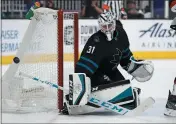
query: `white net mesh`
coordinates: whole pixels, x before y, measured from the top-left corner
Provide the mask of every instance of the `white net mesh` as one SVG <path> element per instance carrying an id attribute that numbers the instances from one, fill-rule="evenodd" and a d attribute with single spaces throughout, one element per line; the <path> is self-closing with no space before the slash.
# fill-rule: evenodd
<path id="1" fill-rule="evenodd" d="M 73 56 L 74 50 L 74 26 L 73 22 L 74 23 L 72 20 L 74 19 L 74 15 L 75 14 L 71 13 L 68 12 L 64 14 L 64 31 L 63 29 L 64 33 L 63 31 L 64 35 L 64 51 L 65 57 L 64 55 L 64 60 L 66 60 L 66 62 L 64 62 L 64 75 L 69 75 L 70 72 L 71 74 L 74 70 L 74 54 Z M 68 81 L 68 77 L 70 76 L 64 76 L 64 81 L 66 82 Z"/>
<path id="2" fill-rule="evenodd" d="M 45 8 L 40 8 L 35 10 L 33 19 L 32 19 L 26 32 L 19 50 L 15 56 L 19 58 L 20 62 L 18 63 L 13 62 L 12 64 L 4 75 L 2 79 L 2 84 L 3 82 L 2 89 L 3 89 L 2 94 L 2 108 L 3 112 L 34 112 L 54 110 L 58 109 L 57 105 L 59 98 L 57 95 L 57 89 L 50 86 L 46 84 L 30 79 L 30 76 L 38 78 L 44 81 L 48 81 L 57 84 L 59 79 L 58 74 L 63 72 L 59 72 L 58 63 L 57 65 L 59 59 L 58 54 L 58 49 L 57 20 L 57 11 Z M 63 16 L 68 18 L 70 22 L 64 21 L 64 26 L 65 44 L 68 46 L 64 46 L 64 54 L 67 54 L 67 59 L 73 60 L 72 58 L 68 58 L 68 56 L 73 56 L 73 18 L 69 13 L 69 16 Z M 64 64 L 65 71 L 64 72 L 64 80 L 67 80 L 68 75 L 66 72 L 73 73 L 73 69 L 70 70 L 70 67 L 73 68 L 73 62 Z M 22 73 L 28 75 L 29 77 L 23 76 L 18 73 Z M 72 44 L 67 45 L 66 39 Z M 67 29 L 68 23 L 71 28 Z"/>

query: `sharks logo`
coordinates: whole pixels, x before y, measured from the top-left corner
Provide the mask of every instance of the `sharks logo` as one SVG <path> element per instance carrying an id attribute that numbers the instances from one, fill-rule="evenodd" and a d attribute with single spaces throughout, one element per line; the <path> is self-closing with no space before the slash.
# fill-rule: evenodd
<path id="1" fill-rule="evenodd" d="M 113 71 L 116 67 L 117 69 L 117 67 L 119 64 L 122 54 L 122 52 L 117 48 L 116 47 L 117 52 L 113 55 L 113 59 L 109 62 L 115 65 L 114 66 L 112 69 Z"/>

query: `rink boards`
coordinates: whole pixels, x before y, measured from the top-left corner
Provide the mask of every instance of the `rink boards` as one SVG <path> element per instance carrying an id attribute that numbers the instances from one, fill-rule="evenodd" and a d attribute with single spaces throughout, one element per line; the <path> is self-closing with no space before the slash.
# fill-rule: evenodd
<path id="1" fill-rule="evenodd" d="M 128 36 L 130 43 L 130 48 L 134 54 L 134 56 L 140 59 L 175 59 L 176 57 L 176 33 L 174 30 L 170 29 L 171 20 L 123 20 L 122 22 L 125 29 L 128 35 Z M 2 64 L 9 64 L 11 63 L 14 56 L 19 47 L 25 32 L 29 24 L 29 20 L 2 20 Z M 87 40 L 91 35 L 97 31 L 98 31 L 98 24 L 96 19 L 86 20 L 88 19 L 80 19 L 79 22 L 79 51 L 81 52 Z M 65 20 L 64 29 L 65 33 L 67 33 L 67 37 L 64 37 L 65 44 L 65 48 L 71 45 L 67 42 L 69 41 L 71 43 L 74 41 L 71 41 L 73 35 L 71 33 L 67 32 L 71 26 Z M 73 57 L 72 57 L 71 53 L 64 51 L 64 61 L 72 61 Z"/>

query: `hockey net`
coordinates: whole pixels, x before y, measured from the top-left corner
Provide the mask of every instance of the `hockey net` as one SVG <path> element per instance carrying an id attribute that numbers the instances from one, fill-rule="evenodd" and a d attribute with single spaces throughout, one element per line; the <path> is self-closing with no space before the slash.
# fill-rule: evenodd
<path id="1" fill-rule="evenodd" d="M 61 110 L 63 106 L 63 91 L 59 90 L 44 83 L 34 80 L 30 77 L 37 78 L 43 81 L 48 81 L 56 84 L 60 86 L 64 86 L 64 82 L 68 83 L 68 74 L 73 73 L 75 64 L 78 58 L 78 13 L 72 13 L 64 12 L 61 10 L 54 10 L 46 8 L 39 8 L 34 11 L 34 15 L 31 21 L 23 38 L 22 42 L 18 51 L 12 63 L 2 78 L 2 112 L 40 112 L 54 110 Z M 27 75 L 28 77 L 24 76 Z"/>

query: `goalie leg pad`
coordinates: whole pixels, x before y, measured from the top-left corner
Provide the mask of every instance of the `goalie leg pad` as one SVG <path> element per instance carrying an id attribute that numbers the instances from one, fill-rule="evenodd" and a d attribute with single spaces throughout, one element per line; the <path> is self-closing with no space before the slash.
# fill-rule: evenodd
<path id="1" fill-rule="evenodd" d="M 95 98 L 100 99 L 103 101 L 108 101 L 112 103 L 120 105 L 124 105 L 132 103 L 136 104 L 137 107 L 139 105 L 138 98 L 139 91 L 132 88 L 129 80 L 125 80 L 123 81 L 117 82 L 110 84 L 105 85 L 101 85 L 97 87 L 93 87 L 92 89 L 92 93 L 90 94 L 90 98 L 92 98 L 96 99 L 91 102 L 100 102 Z M 66 106 L 66 110 L 67 114 L 84 114 L 93 112 L 98 110 L 101 109 L 100 107 L 93 104 L 89 102 L 87 103 L 89 104 L 70 105 L 69 100 L 69 95 L 67 95 L 65 106 Z M 102 104 L 105 105 L 107 107 L 108 104 Z"/>
<path id="2" fill-rule="evenodd" d="M 102 85 L 96 86 L 98 87 L 93 87 L 92 90 L 91 97 L 97 98 L 102 100 L 104 101 L 108 101 L 114 104 L 122 105 L 125 104 L 130 103 L 134 101 L 134 95 L 133 88 L 132 88 L 129 80 L 122 80 L 124 81 L 113 82 L 109 84 Z"/>
<path id="3" fill-rule="evenodd" d="M 88 99 L 91 92 L 91 87 L 90 78 L 88 77 L 83 73 L 74 73 L 69 75 L 69 93 L 64 96 L 66 102 L 64 103 L 64 107 L 62 111 L 63 114 L 75 115 L 76 114 L 83 114 L 87 113 L 92 112 L 96 109 L 95 108 L 90 106 L 86 105 L 87 104 L 89 99 Z"/>
<path id="4" fill-rule="evenodd" d="M 69 77 L 69 105 L 83 105 L 87 104 L 89 95 L 90 95 L 91 91 L 90 86 L 91 88 L 90 79 L 83 73 L 72 73 L 74 74 L 70 74 Z"/>

